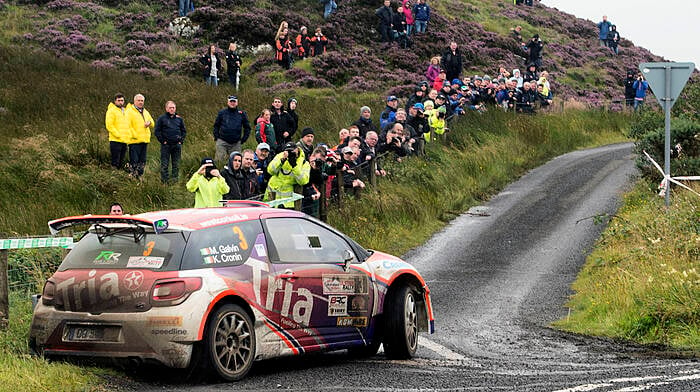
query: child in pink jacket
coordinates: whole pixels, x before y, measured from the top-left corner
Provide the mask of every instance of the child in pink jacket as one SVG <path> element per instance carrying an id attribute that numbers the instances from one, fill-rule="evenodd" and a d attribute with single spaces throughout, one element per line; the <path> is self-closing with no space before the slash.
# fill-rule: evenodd
<path id="1" fill-rule="evenodd" d="M 412 5 L 410 0 L 402 0 L 403 13 L 404 13 L 406 20 L 406 28 L 407 36 L 410 36 L 412 34 L 414 22 L 414 17 L 412 11 Z"/>

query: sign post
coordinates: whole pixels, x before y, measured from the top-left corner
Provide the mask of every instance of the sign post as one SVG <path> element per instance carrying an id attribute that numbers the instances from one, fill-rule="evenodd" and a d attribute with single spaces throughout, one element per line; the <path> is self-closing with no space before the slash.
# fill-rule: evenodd
<path id="1" fill-rule="evenodd" d="M 659 62 L 655 63 L 641 63 L 638 69 L 643 73 L 660 105 L 664 108 L 665 116 L 664 170 L 664 180 L 666 185 L 665 194 L 665 205 L 668 207 L 670 203 L 670 152 L 671 148 L 670 143 L 670 125 L 671 109 L 685 85 L 690 75 L 695 69 L 694 63 L 688 63 Z"/>

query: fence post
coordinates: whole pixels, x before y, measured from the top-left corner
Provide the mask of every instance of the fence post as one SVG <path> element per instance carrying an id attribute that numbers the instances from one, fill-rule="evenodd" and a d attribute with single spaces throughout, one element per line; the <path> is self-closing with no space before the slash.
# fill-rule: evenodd
<path id="1" fill-rule="evenodd" d="M 376 177 L 377 163 L 377 157 L 375 156 L 374 155 L 370 161 L 369 176 L 369 180 L 372 187 L 375 188 L 376 186 L 377 181 Z"/>
<path id="2" fill-rule="evenodd" d="M 564 101 L 562 101 L 564 100 L 560 101 L 560 112 L 563 113 L 564 111 Z"/>
<path id="3" fill-rule="evenodd" d="M 303 198 L 298 200 L 294 201 L 294 209 L 298 211 L 301 211 L 302 203 Z M 303 195 L 303 188 L 301 185 L 297 184 L 294 187 L 294 193 L 297 193 Z"/>
<path id="4" fill-rule="evenodd" d="M 337 166 L 336 177 L 336 178 L 338 182 L 338 204 L 339 210 L 343 208 L 344 186 L 343 177 L 342 164 L 341 164 Z"/>
<path id="5" fill-rule="evenodd" d="M 4 249 L 0 251 L 0 330 L 3 330 L 7 328 L 9 323 L 9 292 L 8 269 L 8 256 L 9 250 Z"/>
<path id="6" fill-rule="evenodd" d="M 326 181 L 325 177 L 321 183 L 321 185 L 319 191 L 321 195 L 319 199 L 319 217 L 323 222 L 327 222 L 327 201 L 328 201 L 326 197 Z"/>

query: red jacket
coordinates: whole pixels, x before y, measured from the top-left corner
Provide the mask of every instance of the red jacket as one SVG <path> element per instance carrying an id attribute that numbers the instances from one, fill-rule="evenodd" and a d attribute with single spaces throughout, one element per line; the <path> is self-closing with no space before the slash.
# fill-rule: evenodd
<path id="1" fill-rule="evenodd" d="M 321 55 L 326 53 L 327 38 L 325 36 L 321 35 L 322 36 L 314 36 L 311 40 L 312 47 L 311 48 L 311 56 Z"/>

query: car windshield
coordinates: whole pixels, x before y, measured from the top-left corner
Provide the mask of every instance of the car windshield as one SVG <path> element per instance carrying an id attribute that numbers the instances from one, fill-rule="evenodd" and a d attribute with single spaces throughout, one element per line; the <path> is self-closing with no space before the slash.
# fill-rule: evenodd
<path id="1" fill-rule="evenodd" d="M 156 270 L 175 270 L 179 268 L 186 239 L 181 232 L 164 233 L 160 234 L 149 233 L 139 227 L 111 228 L 107 230 L 97 227 L 90 230 L 75 246 L 65 258 L 59 267 L 59 271 L 82 268 L 103 269 L 128 268 L 144 268 Z"/>

